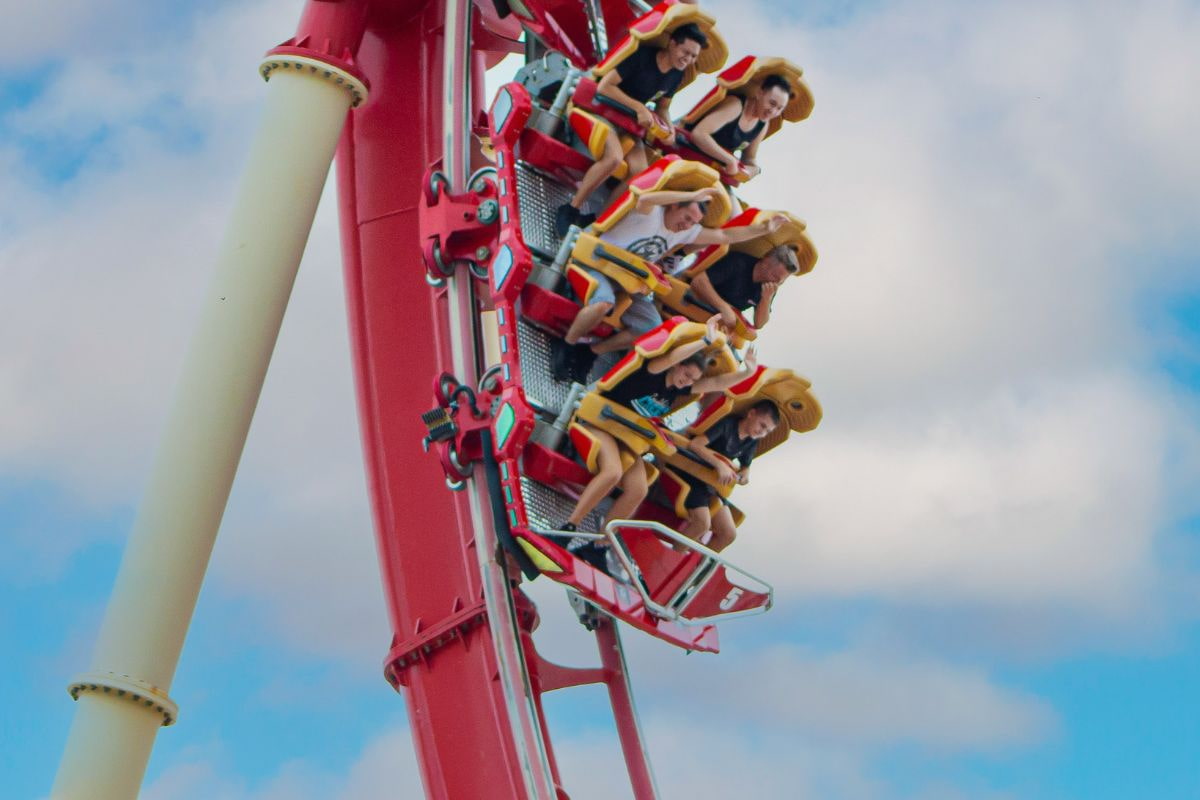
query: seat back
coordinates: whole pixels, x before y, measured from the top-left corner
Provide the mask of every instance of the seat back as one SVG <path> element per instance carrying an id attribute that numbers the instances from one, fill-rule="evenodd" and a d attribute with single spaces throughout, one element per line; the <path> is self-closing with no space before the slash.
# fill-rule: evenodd
<path id="1" fill-rule="evenodd" d="M 750 207 L 725 223 L 722 227 L 731 228 L 762 223 L 780 213 L 788 219 L 776 232 L 731 245 L 713 245 L 699 252 L 694 263 L 684 273 L 689 279 L 706 270 L 731 251 L 745 253 L 761 259 L 779 245 L 789 246 L 795 251 L 799 265 L 797 276 L 812 272 L 818 257 L 817 250 L 807 235 L 805 222 L 788 212 L 764 210 Z"/>
<path id="2" fill-rule="evenodd" d="M 781 412 L 781 423 L 758 444 L 756 458 L 782 444 L 792 432 L 801 433 L 816 429 L 822 417 L 822 408 L 811 391 L 811 383 L 790 370 L 759 366 L 755 374 L 731 388 L 704 408 L 697 419 L 687 430 L 689 437 L 704 433 L 719 421 L 730 414 L 743 414 L 763 399 L 772 401 Z"/>
<path id="3" fill-rule="evenodd" d="M 591 71 L 597 80 L 615 69 L 642 47 L 665 48 L 673 32 L 681 26 L 694 23 L 704 32 L 709 42 L 708 46 L 703 48 L 695 63 L 687 69 L 680 85 L 681 89 L 693 81 L 698 74 L 716 72 L 724 66 L 728 58 L 728 48 L 716 28 L 716 20 L 693 4 L 664 0 L 630 25 L 627 35 L 611 49 L 604 59 Z"/>
<path id="4" fill-rule="evenodd" d="M 706 334 L 705 326 L 679 317 L 672 317 L 656 328 L 636 340 L 631 351 L 597 382 L 597 390 L 609 391 L 625 378 L 650 360 L 664 354 L 678 346 L 702 339 Z M 711 361 L 704 374 L 710 376 L 724 374 L 735 370 L 737 365 L 732 355 L 724 345 L 714 344 L 704 351 Z M 695 396 L 686 396 L 679 400 L 673 410 L 677 411 L 695 400 Z"/>
<path id="5" fill-rule="evenodd" d="M 645 170 L 632 178 L 626 191 L 606 208 L 591 226 L 592 231 L 602 235 L 635 210 L 640 195 L 656 191 L 691 191 L 720 185 L 718 172 L 708 166 L 673 155 L 669 155 L 657 160 Z M 719 227 L 726 223 L 732 211 L 732 204 L 727 195 L 723 193 L 709 201 L 707 212 L 700 223 L 706 227 Z"/>

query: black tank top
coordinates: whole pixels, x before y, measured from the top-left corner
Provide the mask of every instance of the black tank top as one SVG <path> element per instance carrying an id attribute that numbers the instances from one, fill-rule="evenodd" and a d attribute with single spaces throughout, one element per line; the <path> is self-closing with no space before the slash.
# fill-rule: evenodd
<path id="1" fill-rule="evenodd" d="M 731 153 L 735 152 L 739 148 L 754 141 L 762 130 L 766 123 L 760 120 L 750 131 L 743 131 L 739 126 L 741 114 L 745 107 L 746 99 L 741 99 L 741 105 L 738 116 L 717 131 L 712 136 L 713 140 L 720 146 Z"/>

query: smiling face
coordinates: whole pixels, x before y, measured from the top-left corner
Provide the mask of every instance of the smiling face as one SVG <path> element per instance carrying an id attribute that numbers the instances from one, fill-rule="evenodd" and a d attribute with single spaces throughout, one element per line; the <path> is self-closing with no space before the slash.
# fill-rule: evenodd
<path id="1" fill-rule="evenodd" d="M 703 371 L 700 366 L 692 363 L 682 363 L 674 366 L 669 369 L 666 377 L 667 385 L 678 389 L 684 389 L 690 387 L 703 376 Z"/>
<path id="2" fill-rule="evenodd" d="M 669 41 L 666 50 L 670 67 L 679 70 L 685 70 L 693 64 L 699 56 L 702 48 L 699 42 L 689 39 L 684 39 L 680 42 Z"/>
<path id="3" fill-rule="evenodd" d="M 764 121 L 768 121 L 781 115 L 785 110 L 790 98 L 787 92 L 781 87 L 776 86 L 769 89 L 760 87 L 757 98 L 756 118 Z"/>
<path id="4" fill-rule="evenodd" d="M 683 232 L 700 223 L 703 218 L 704 212 L 696 201 L 684 204 L 677 204 L 667 207 L 664 211 L 664 225 L 670 232 Z"/>

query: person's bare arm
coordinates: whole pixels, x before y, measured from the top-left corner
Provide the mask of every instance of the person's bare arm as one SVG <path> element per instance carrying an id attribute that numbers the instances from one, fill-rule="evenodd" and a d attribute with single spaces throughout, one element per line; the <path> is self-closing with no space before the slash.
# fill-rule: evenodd
<path id="1" fill-rule="evenodd" d="M 715 187 L 706 187 L 695 191 L 663 190 L 652 191 L 639 194 L 636 209 L 639 213 L 647 213 L 655 206 L 667 205 L 675 203 L 691 202 L 695 201 L 704 202 L 710 199 L 722 190 Z"/>
<path id="2" fill-rule="evenodd" d="M 732 467 L 729 461 L 707 447 L 708 436 L 701 434 L 691 440 L 687 448 L 706 461 L 717 473 L 719 482 L 723 485 L 733 484 L 737 479 L 737 473 Z"/>
<path id="3" fill-rule="evenodd" d="M 708 245 L 715 244 L 733 244 L 750 240 L 777 231 L 788 219 L 782 215 L 776 215 L 764 223 L 730 228 L 704 228 L 696 238 L 695 243 Z"/>
<path id="4" fill-rule="evenodd" d="M 754 375 L 757 369 L 757 359 L 755 349 L 750 346 L 743 361 L 742 369 L 716 376 L 702 378 L 692 385 L 692 393 L 697 394 L 705 394 L 711 392 L 721 392 Z"/>
<path id="5" fill-rule="evenodd" d="M 720 146 L 713 138 L 713 134 L 722 127 L 740 116 L 742 107 L 737 98 L 731 96 L 722 101 L 715 109 L 703 117 L 690 132 L 692 140 L 701 151 L 722 163 L 727 173 L 734 174 L 738 168 L 738 159 L 731 153 Z"/>
<path id="6" fill-rule="evenodd" d="M 756 159 L 759 145 L 766 136 L 767 126 L 764 126 L 764 128 L 759 134 L 744 150 L 741 158 L 742 163 L 750 177 L 754 177 L 761 173 L 761 168 L 757 163 Z"/>
<path id="7" fill-rule="evenodd" d="M 705 338 L 680 345 L 662 355 L 652 359 L 647 364 L 647 370 L 653 374 L 660 374 L 693 355 L 716 343 L 724 344 L 725 336 L 719 327 L 720 315 L 716 315 L 708 320 Z"/>
<path id="8" fill-rule="evenodd" d="M 755 329 L 760 329 L 766 325 L 770 318 L 771 306 L 779 285 L 777 282 L 767 282 L 762 285 L 760 301 L 755 305 L 754 322 Z"/>

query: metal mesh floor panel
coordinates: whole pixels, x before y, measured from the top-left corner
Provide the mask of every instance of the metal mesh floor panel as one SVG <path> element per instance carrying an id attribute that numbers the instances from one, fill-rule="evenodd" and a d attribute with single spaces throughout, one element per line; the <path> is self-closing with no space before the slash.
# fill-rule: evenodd
<path id="1" fill-rule="evenodd" d="M 518 201 L 522 234 L 527 246 L 536 253 L 551 261 L 556 257 L 560 241 L 554 230 L 555 212 L 559 206 L 570 201 L 572 194 L 571 190 L 519 162 L 516 166 Z"/>
<path id="2" fill-rule="evenodd" d="M 544 485 L 522 476 L 520 482 L 530 524 L 535 529 L 554 529 L 568 518 L 575 504 L 574 500 Z M 584 531 L 598 532 L 603 518 L 601 510 L 607 503 L 586 516 L 580 529 Z"/>
<path id="3" fill-rule="evenodd" d="M 518 320 L 517 333 L 522 376 L 526 396 L 537 405 L 558 412 L 566 402 L 569 392 L 569 385 L 552 379 L 550 367 L 551 345 L 551 336 L 522 320 Z"/>

